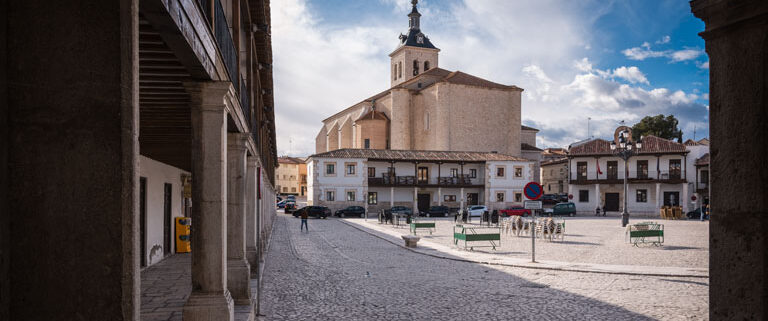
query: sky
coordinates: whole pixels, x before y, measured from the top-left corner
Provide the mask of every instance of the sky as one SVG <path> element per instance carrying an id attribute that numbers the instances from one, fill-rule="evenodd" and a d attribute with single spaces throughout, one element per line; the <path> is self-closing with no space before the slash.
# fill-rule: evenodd
<path id="1" fill-rule="evenodd" d="M 621 121 L 630 126 L 646 116 L 673 114 L 678 120 L 685 139 L 708 137 L 708 112 L 709 64 L 703 41 L 697 34 L 705 29 L 703 22 L 691 15 L 688 1 L 680 0 L 529 0 L 420 0 L 421 31 L 440 49 L 439 67 L 453 71 L 458 70 L 499 83 L 523 88 L 522 105 L 522 123 L 539 129 L 537 147 L 564 147 L 589 137 L 610 138 Z M 279 155 L 307 156 L 315 153 L 315 140 L 324 119 L 389 87 L 389 54 L 398 46 L 400 34 L 407 32 L 411 0 L 281 0 L 272 2 L 272 31 L 277 141 Z"/>

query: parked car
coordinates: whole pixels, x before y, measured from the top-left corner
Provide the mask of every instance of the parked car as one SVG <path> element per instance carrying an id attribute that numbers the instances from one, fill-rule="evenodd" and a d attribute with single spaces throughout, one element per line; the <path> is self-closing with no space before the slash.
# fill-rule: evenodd
<path id="1" fill-rule="evenodd" d="M 411 208 L 403 206 L 395 206 L 390 209 L 390 210 L 392 214 L 401 214 L 412 215 L 412 212 Z"/>
<path id="2" fill-rule="evenodd" d="M 499 215 L 506 217 L 513 216 L 521 216 L 526 217 L 531 215 L 531 211 L 520 206 L 512 206 L 507 209 L 499 210 Z"/>
<path id="3" fill-rule="evenodd" d="M 338 210 L 335 212 L 335 216 L 342 217 L 363 217 L 365 213 L 365 209 L 363 207 L 359 206 L 349 206 L 349 207 L 342 209 Z"/>
<path id="4" fill-rule="evenodd" d="M 697 219 L 695 220 L 701 219 L 701 207 L 699 207 L 692 211 L 690 211 L 686 213 L 686 217 L 689 219 Z M 705 215 L 704 218 L 705 219 L 709 219 L 709 215 Z"/>
<path id="5" fill-rule="evenodd" d="M 277 202 L 276 206 L 278 207 L 276 208 L 285 208 L 285 202 L 286 204 L 287 200 L 282 200 L 278 202 Z"/>
<path id="6" fill-rule="evenodd" d="M 446 206 L 431 206 L 428 210 L 420 214 L 423 216 L 430 217 L 447 217 L 450 212 L 450 208 Z"/>
<path id="7" fill-rule="evenodd" d="M 295 201 L 296 197 L 295 195 L 288 195 L 287 194 L 286 199 Z"/>
<path id="8" fill-rule="evenodd" d="M 552 216 L 564 215 L 571 216 L 576 216 L 576 211 L 575 204 L 571 202 L 567 202 L 565 203 L 559 203 L 552 207 L 548 209 L 544 209 L 545 214 Z"/>
<path id="9" fill-rule="evenodd" d="M 559 193 L 561 194 L 557 194 L 558 200 L 558 202 L 569 202 L 568 195 L 567 193 Z"/>
<path id="10" fill-rule="evenodd" d="M 296 203 L 293 201 L 288 200 L 285 204 L 284 208 L 285 214 L 290 213 L 296 210 Z"/>
<path id="11" fill-rule="evenodd" d="M 483 213 L 487 212 L 488 210 L 487 206 L 481 205 L 474 205 L 469 207 L 468 206 L 467 213 L 468 211 L 468 216 L 472 217 L 473 216 L 482 217 Z"/>
<path id="12" fill-rule="evenodd" d="M 557 195 L 553 194 L 545 194 L 538 200 L 542 201 L 542 204 L 547 205 L 553 205 L 558 203 L 559 202 L 559 198 Z"/>
<path id="13" fill-rule="evenodd" d="M 302 213 L 306 211 L 309 217 L 320 218 L 324 219 L 331 215 L 331 210 L 324 206 L 307 206 L 299 209 L 293 212 L 293 217 L 300 217 Z"/>

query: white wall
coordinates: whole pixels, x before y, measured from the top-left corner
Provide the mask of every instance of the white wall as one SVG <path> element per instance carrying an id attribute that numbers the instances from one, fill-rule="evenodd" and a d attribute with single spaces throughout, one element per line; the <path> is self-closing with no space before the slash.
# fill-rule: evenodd
<path id="1" fill-rule="evenodd" d="M 146 186 L 147 234 L 146 251 L 147 255 L 146 259 L 149 266 L 162 260 L 164 243 L 163 236 L 164 201 L 164 184 L 168 183 L 172 184 L 171 217 L 171 221 L 166 223 L 171 226 L 171 248 L 170 253 L 175 253 L 175 223 L 173 218 L 183 216 L 181 174 L 190 174 L 178 168 L 154 160 L 140 155 L 139 162 L 139 177 L 146 177 Z"/>
<path id="2" fill-rule="evenodd" d="M 513 205 L 517 205 L 522 204 L 522 201 L 527 200 L 523 192 L 524 186 L 528 183 L 535 180 L 536 172 L 540 171 L 534 165 L 533 161 L 523 162 L 525 161 L 491 161 L 487 163 L 488 171 L 488 183 L 486 184 L 487 200 L 487 205 L 491 209 L 503 209 Z M 498 167 L 505 167 L 505 173 L 504 177 L 496 177 Z M 522 167 L 522 177 L 515 177 L 515 167 Z M 497 202 L 497 193 L 504 193 L 504 202 Z M 522 193 L 521 202 L 515 202 L 515 193 Z"/>

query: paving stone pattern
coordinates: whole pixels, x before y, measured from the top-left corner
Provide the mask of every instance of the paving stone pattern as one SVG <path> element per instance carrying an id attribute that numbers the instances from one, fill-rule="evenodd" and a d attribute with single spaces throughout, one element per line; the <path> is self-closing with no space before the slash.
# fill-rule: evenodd
<path id="1" fill-rule="evenodd" d="M 177 254 L 141 271 L 141 321 L 182 320 L 182 309 L 192 289 L 191 282 L 191 259 L 190 254 Z"/>
<path id="2" fill-rule="evenodd" d="M 310 232 L 301 232 L 299 219 L 279 214 L 266 260 L 261 311 L 264 320 L 654 320 L 706 320 L 708 311 L 708 284 L 704 278 L 649 277 L 527 269 L 462 262 L 432 257 L 412 252 L 356 229 L 335 219 L 309 219 Z"/>

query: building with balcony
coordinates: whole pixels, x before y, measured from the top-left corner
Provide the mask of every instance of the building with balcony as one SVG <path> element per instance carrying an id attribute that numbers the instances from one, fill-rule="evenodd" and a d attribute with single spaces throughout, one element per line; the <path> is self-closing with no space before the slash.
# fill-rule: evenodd
<path id="1" fill-rule="evenodd" d="M 500 209 L 515 205 L 521 205 L 524 200 L 523 188 L 534 176 L 534 162 L 520 157 L 497 153 L 440 151 L 350 149 L 340 149 L 312 155 L 307 160 L 309 202 L 314 205 L 326 206 L 334 210 L 354 205 L 366 207 L 371 212 L 396 206 L 405 206 L 425 212 L 430 206 L 442 205 L 450 207 L 461 208 L 471 205 L 486 205 L 491 209 Z"/>
<path id="2" fill-rule="evenodd" d="M 257 310 L 258 280 L 274 217 L 275 171 L 277 164 L 274 116 L 269 0 L 172 0 L 68 1 L 64 4 L 33 0 L 4 4 L 0 12 L 4 27 L 0 35 L 0 101 L 4 102 L 0 130 L 0 256 L 0 320 L 141 320 L 141 277 L 146 270 L 176 252 L 174 217 L 191 217 L 191 254 L 186 254 L 189 292 L 168 294 L 186 300 L 176 311 L 188 320 L 215 320 L 254 319 Z"/>
<path id="3" fill-rule="evenodd" d="M 643 137 L 643 145 L 636 155 L 630 158 L 628 164 L 628 173 L 625 174 L 624 161 L 612 153 L 609 140 L 593 139 L 570 146 L 567 157 L 570 176 L 568 192 L 576 206 L 578 212 L 586 214 L 593 213 L 599 207 L 610 213 L 618 214 L 622 209 L 624 198 L 623 182 L 626 175 L 629 184 L 627 204 L 630 213 L 639 214 L 658 215 L 661 206 L 682 206 L 684 211 L 689 210 L 691 197 L 695 192 L 694 185 L 696 174 L 695 161 L 709 150 L 705 145 L 690 146 L 654 136 Z"/>
<path id="4" fill-rule="evenodd" d="M 297 157 L 289 157 L 285 156 L 278 159 L 279 166 L 276 171 L 277 192 L 281 195 L 288 195 L 305 196 L 307 187 L 307 167 L 305 161 L 305 159 Z"/>

